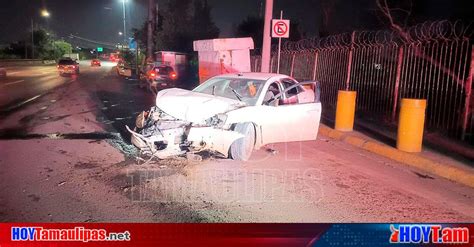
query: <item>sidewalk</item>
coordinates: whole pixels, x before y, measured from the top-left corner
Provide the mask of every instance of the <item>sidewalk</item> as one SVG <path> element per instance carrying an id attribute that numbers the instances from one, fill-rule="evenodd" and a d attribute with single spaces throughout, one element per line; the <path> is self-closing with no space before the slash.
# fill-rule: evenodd
<path id="1" fill-rule="evenodd" d="M 432 149 L 424 147 L 422 153 L 409 153 L 401 151 L 395 148 L 396 139 L 392 139 L 388 134 L 379 139 L 385 139 L 381 142 L 366 134 L 359 131 L 345 132 L 338 131 L 321 123 L 319 132 L 320 134 L 333 139 L 342 141 L 368 151 L 388 158 L 397 161 L 406 165 L 415 167 L 430 174 L 448 179 L 468 186 L 474 188 L 474 168 L 471 161 L 466 159 L 450 157 Z"/>

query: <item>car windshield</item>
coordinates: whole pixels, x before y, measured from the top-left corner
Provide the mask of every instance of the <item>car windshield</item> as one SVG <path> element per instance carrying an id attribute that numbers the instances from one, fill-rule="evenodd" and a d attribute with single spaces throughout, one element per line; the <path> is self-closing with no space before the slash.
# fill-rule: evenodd
<path id="1" fill-rule="evenodd" d="M 194 92 L 198 92 L 208 94 L 219 96 L 227 98 L 240 100 L 244 102 L 248 105 L 255 105 L 258 98 L 265 82 L 264 80 L 259 80 L 244 78 L 225 78 L 219 77 L 208 80 L 193 90 Z"/>

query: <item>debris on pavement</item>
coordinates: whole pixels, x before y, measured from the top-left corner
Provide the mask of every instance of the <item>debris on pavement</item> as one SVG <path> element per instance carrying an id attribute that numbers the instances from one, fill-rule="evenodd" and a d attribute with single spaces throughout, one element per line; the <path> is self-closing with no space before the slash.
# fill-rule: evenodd
<path id="1" fill-rule="evenodd" d="M 186 159 L 190 161 L 199 162 L 203 161 L 202 160 L 202 156 L 192 153 L 187 153 L 186 155 Z"/>
<path id="2" fill-rule="evenodd" d="M 267 148 L 266 151 L 272 154 L 273 155 L 274 155 L 278 154 L 278 150 L 273 149 L 271 148 Z"/>

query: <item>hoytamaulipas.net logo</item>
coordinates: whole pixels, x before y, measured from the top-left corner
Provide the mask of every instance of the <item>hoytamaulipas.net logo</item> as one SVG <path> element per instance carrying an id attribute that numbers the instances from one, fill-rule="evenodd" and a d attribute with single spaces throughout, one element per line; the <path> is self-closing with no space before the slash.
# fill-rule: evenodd
<path id="1" fill-rule="evenodd" d="M 131 235 L 129 231 L 119 232 L 109 232 L 104 229 L 89 229 L 82 227 L 77 227 L 69 229 L 46 229 L 42 227 L 11 227 L 11 240 L 14 241 L 79 241 L 83 242 L 96 241 L 131 241 Z"/>
<path id="2" fill-rule="evenodd" d="M 417 243 L 450 244 L 456 244 L 469 243 L 469 228 L 465 227 L 453 227 L 438 225 L 429 225 L 407 224 L 401 224 L 396 226 L 390 225 L 391 234 L 390 239 L 390 243 Z"/>

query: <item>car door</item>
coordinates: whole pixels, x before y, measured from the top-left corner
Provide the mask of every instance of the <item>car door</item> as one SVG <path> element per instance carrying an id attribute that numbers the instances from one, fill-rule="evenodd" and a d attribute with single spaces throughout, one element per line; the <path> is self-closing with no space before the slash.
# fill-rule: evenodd
<path id="1" fill-rule="evenodd" d="M 283 89 L 279 81 L 275 81 L 270 83 L 268 87 L 264 89 L 264 93 L 265 97 L 261 106 L 257 106 L 258 111 L 258 117 L 256 114 L 256 121 L 261 128 L 259 131 L 261 131 L 262 141 L 261 139 L 263 145 L 269 143 L 284 142 L 284 138 L 282 134 L 289 123 L 285 117 L 282 117 L 283 111 L 277 104 L 266 104 L 267 101 L 271 99 L 274 95 L 279 94 Z M 276 100 L 275 103 L 279 103 Z"/>
<path id="2" fill-rule="evenodd" d="M 317 136 L 321 114 L 321 104 L 315 92 L 316 86 L 306 88 L 306 87 L 289 78 L 287 79 L 282 79 L 278 84 L 282 91 L 276 96 L 279 104 L 267 106 L 265 117 L 272 117 L 263 127 L 262 136 L 264 143 L 287 142 L 298 141 L 315 140 Z M 306 84 L 311 86 L 311 82 Z"/>
<path id="3" fill-rule="evenodd" d="M 283 100 L 284 101 L 282 107 L 286 108 L 290 123 L 286 133 L 288 133 L 288 141 L 300 141 L 315 140 L 317 136 L 322 111 L 322 107 L 319 98 L 319 85 L 313 82 L 300 83 L 290 78 L 285 78 L 281 80 L 284 89 Z M 292 99 L 296 97 L 296 101 Z"/>

